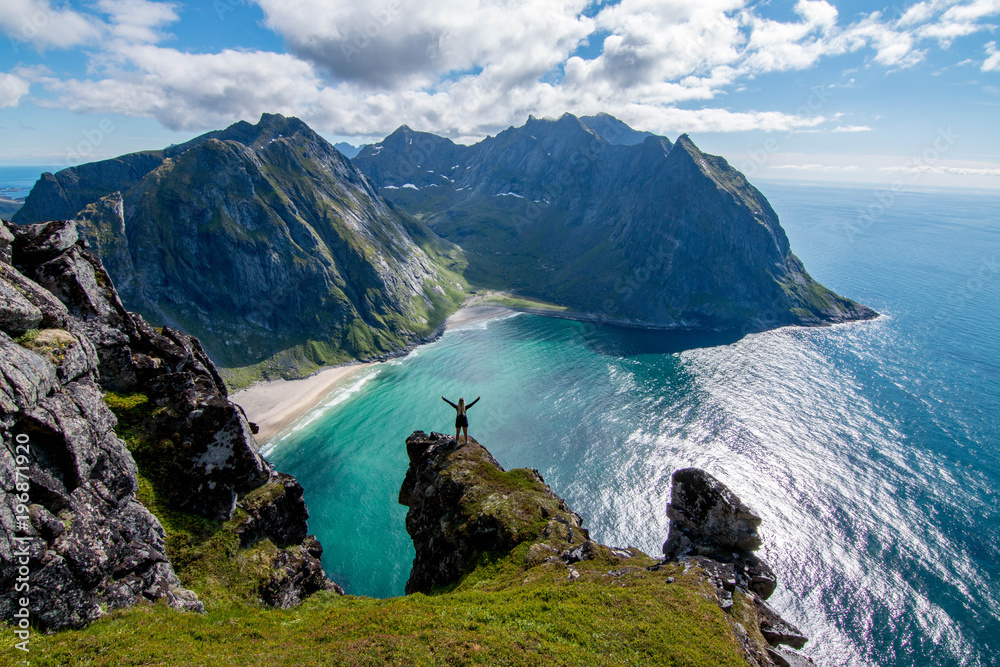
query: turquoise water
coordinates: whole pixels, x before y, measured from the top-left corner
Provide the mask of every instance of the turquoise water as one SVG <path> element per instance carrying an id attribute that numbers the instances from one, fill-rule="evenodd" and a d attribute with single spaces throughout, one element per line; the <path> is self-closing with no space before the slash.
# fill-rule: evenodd
<path id="1" fill-rule="evenodd" d="M 407 467 L 404 440 L 414 429 L 450 431 L 455 412 L 438 397 L 484 397 L 470 412 L 471 431 L 506 467 L 531 466 L 582 515 L 596 540 L 615 545 L 634 545 L 656 555 L 666 535 L 670 474 L 679 467 L 699 466 L 723 480 L 762 516 L 763 554 L 781 578 L 771 604 L 812 638 L 804 651 L 825 665 L 998 665 L 1000 650 L 1000 462 L 1000 196 L 947 193 L 900 193 L 877 217 L 859 222 L 857 213 L 878 199 L 874 191 L 766 183 L 761 187 L 779 214 L 796 252 L 817 280 L 884 313 L 878 321 L 819 329 L 784 329 L 740 338 L 677 337 L 525 315 L 479 323 L 450 332 L 406 358 L 360 371 L 321 408 L 271 444 L 267 456 L 302 482 L 328 574 L 355 595 L 401 595 L 413 554 L 397 493 Z"/>

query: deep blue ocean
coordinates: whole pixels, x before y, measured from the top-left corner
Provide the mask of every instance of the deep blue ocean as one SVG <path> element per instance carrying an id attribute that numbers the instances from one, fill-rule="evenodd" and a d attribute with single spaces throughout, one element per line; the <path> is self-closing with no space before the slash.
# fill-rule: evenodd
<path id="1" fill-rule="evenodd" d="M 35 166 L 0 166 L 0 197 L 15 199 L 26 197 L 35 183 L 43 172 L 50 171 L 57 171 L 59 167 Z"/>
<path id="2" fill-rule="evenodd" d="M 583 518 L 597 540 L 658 554 L 668 529 L 665 511 L 674 469 L 702 466 L 727 484 L 763 518 L 761 554 L 779 575 L 779 586 L 770 603 L 811 638 L 804 652 L 827 666 L 1000 666 L 1000 196 L 955 191 L 898 193 L 889 200 L 873 189 L 763 183 L 758 185 L 778 212 L 795 252 L 820 282 L 883 313 L 877 321 L 824 328 L 786 328 L 719 344 L 718 338 L 676 336 L 525 315 L 467 325 L 402 359 L 358 371 L 321 406 L 264 449 L 271 460 L 301 481 L 311 513 L 310 526 L 326 547 L 323 560 L 328 574 L 355 595 L 402 595 L 413 553 L 396 495 L 407 468 L 404 440 L 414 429 L 450 431 L 455 412 L 438 397 L 484 397 L 470 412 L 471 432 L 505 467 L 535 467 Z"/>

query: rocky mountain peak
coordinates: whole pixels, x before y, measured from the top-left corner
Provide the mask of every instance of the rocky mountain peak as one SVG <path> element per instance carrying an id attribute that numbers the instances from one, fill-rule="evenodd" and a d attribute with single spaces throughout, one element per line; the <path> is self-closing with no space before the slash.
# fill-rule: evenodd
<path id="1" fill-rule="evenodd" d="M 580 118 L 581 122 L 608 142 L 615 145 L 633 145 L 643 143 L 646 139 L 657 136 L 650 132 L 635 130 L 622 121 L 609 114 L 602 112 L 592 116 L 585 116 Z"/>

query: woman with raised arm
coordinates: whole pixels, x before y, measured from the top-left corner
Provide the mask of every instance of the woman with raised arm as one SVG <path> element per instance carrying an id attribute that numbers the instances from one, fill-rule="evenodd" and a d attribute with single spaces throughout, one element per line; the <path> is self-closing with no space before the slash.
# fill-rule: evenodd
<path id="1" fill-rule="evenodd" d="M 468 421 L 466 411 L 472 407 L 480 400 L 481 396 L 479 396 L 473 401 L 466 406 L 464 398 L 460 398 L 457 405 L 448 400 L 443 396 L 440 397 L 457 411 L 456 421 L 455 423 L 456 429 L 456 442 L 460 442 L 459 437 L 460 432 L 464 430 L 465 441 L 468 442 Z"/>

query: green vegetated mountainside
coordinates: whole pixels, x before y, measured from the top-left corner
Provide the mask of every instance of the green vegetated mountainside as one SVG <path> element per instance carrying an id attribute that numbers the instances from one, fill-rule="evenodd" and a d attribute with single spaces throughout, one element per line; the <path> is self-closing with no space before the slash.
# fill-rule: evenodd
<path id="1" fill-rule="evenodd" d="M 491 287 L 514 289 L 610 321 L 658 327 L 758 330 L 788 324 L 812 325 L 875 317 L 874 311 L 833 293 L 812 279 L 790 249 L 789 242 L 766 198 L 722 158 L 702 153 L 685 134 L 676 141 L 636 131 L 607 114 L 582 118 L 567 114 L 556 120 L 535 119 L 468 147 L 403 126 L 382 141 L 365 147 L 353 161 L 386 197 L 467 251 L 469 280 Z"/>
<path id="2" fill-rule="evenodd" d="M 105 263 L 126 306 L 155 323 L 172 325 L 199 337 L 214 360 L 225 370 L 229 384 L 238 386 L 257 378 L 302 376 L 323 365 L 391 353 L 431 335 L 464 297 L 464 258 L 461 250 L 383 200 L 345 157 L 298 119 L 265 114 L 256 125 L 243 122 L 163 151 L 135 154 L 47 174 L 37 183 L 14 221 L 24 223 L 45 219 L 77 218 L 80 232 Z"/>

